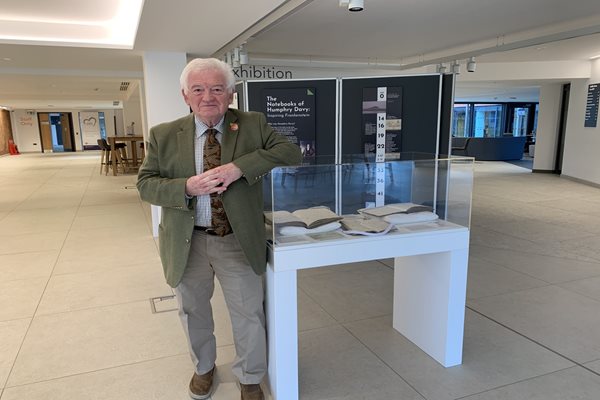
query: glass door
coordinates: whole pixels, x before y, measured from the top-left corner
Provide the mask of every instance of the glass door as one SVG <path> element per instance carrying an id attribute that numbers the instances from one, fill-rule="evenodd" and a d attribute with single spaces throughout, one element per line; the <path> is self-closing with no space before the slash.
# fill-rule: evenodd
<path id="1" fill-rule="evenodd" d="M 454 104 L 453 118 L 452 123 L 452 131 L 451 133 L 453 137 L 468 137 L 469 117 L 468 104 Z"/>
<path id="2" fill-rule="evenodd" d="M 492 137 L 501 136 L 502 110 L 502 104 L 475 104 L 474 109 L 474 137 Z"/>
<path id="3" fill-rule="evenodd" d="M 529 108 L 523 107 L 516 107 L 514 110 L 513 127 L 512 132 L 514 136 L 525 136 L 527 135 Z"/>

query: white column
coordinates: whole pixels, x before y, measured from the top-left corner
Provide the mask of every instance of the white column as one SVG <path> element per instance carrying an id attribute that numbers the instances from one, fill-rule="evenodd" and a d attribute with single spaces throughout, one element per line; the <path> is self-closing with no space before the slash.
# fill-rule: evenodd
<path id="1" fill-rule="evenodd" d="M 189 113 L 189 108 L 186 104 L 181 94 L 179 79 L 181 72 L 187 63 L 187 57 L 185 53 L 165 52 L 145 52 L 143 56 L 144 84 L 147 126 L 150 128 L 160 123 L 177 119 Z M 155 237 L 158 236 L 158 224 L 160 220 L 160 208 L 152 205 L 152 217 L 153 233 Z"/>
<path id="2" fill-rule="evenodd" d="M 554 170 L 556 157 L 560 111 L 562 91 L 562 83 L 554 83 L 541 86 L 540 91 L 539 102 L 538 123 L 536 135 L 536 144 L 533 168 L 536 170 L 546 171 L 550 171 Z"/>
<path id="3" fill-rule="evenodd" d="M 143 135 L 142 110 L 142 103 L 141 90 L 138 84 L 136 87 L 132 88 L 128 98 L 123 101 L 123 121 L 122 134 L 128 134 L 129 132 L 128 128 L 133 124 L 134 135 Z"/>

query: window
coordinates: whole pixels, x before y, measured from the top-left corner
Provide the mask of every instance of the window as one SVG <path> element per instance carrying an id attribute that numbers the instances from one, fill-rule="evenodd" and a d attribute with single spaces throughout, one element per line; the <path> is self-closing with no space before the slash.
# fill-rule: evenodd
<path id="1" fill-rule="evenodd" d="M 502 105 L 498 104 L 474 104 L 474 137 L 489 137 L 502 136 L 501 126 L 502 118 Z"/>
<path id="2" fill-rule="evenodd" d="M 104 112 L 100 112 L 102 111 L 98 112 L 99 120 L 99 126 L 101 138 L 106 139 L 106 132 L 105 117 Z"/>
<path id="3" fill-rule="evenodd" d="M 506 135 L 535 137 L 535 133 L 537 129 L 537 122 L 539 103 L 521 103 L 511 102 L 509 103 L 454 103 L 452 127 L 451 133 L 453 137 L 497 137 Z"/>
<path id="4" fill-rule="evenodd" d="M 529 108 L 523 107 L 517 107 L 514 109 L 513 124 L 513 128 L 512 130 L 513 136 L 526 136 L 527 134 L 528 120 Z"/>
<path id="5" fill-rule="evenodd" d="M 454 107 L 453 123 L 452 128 L 452 136 L 457 137 L 468 137 L 469 129 L 468 116 L 471 114 L 468 112 L 469 104 L 455 104 Z"/>

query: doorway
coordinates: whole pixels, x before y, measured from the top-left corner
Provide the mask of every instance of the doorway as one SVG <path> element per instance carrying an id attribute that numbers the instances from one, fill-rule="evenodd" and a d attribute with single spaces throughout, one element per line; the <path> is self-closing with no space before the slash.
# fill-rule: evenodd
<path id="1" fill-rule="evenodd" d="M 40 136 L 42 145 L 42 152 L 71 152 L 75 151 L 74 138 L 73 134 L 72 113 L 56 112 L 51 113 L 45 112 L 38 112 L 38 120 L 40 132 Z"/>
<path id="2" fill-rule="evenodd" d="M 553 173 L 560 175 L 562 171 L 563 156 L 565 139 L 566 131 L 566 127 L 568 112 L 568 108 L 570 96 L 570 84 L 565 84 L 562 88 L 561 104 L 560 109 L 560 116 L 558 128 L 557 145 L 555 159 L 555 163 Z"/>

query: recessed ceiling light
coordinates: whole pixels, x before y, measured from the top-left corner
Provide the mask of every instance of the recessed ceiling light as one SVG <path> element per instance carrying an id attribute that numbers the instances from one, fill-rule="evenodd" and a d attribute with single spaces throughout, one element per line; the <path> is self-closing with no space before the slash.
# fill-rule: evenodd
<path id="1" fill-rule="evenodd" d="M 132 49 L 141 15 L 144 0 L 116 0 L 109 2 L 104 2 L 102 12 L 95 13 L 90 11 L 97 6 L 97 2 L 90 0 L 80 0 L 73 4 L 67 17 L 44 17 L 31 11 L 25 6 L 13 6 L 12 10 L 0 12 L 0 43 L 17 44 L 37 44 L 67 46 L 82 46 L 108 48 Z"/>
<path id="2" fill-rule="evenodd" d="M 2 60 L 5 61 L 12 61 L 12 59 L 8 57 L 3 57 Z"/>

